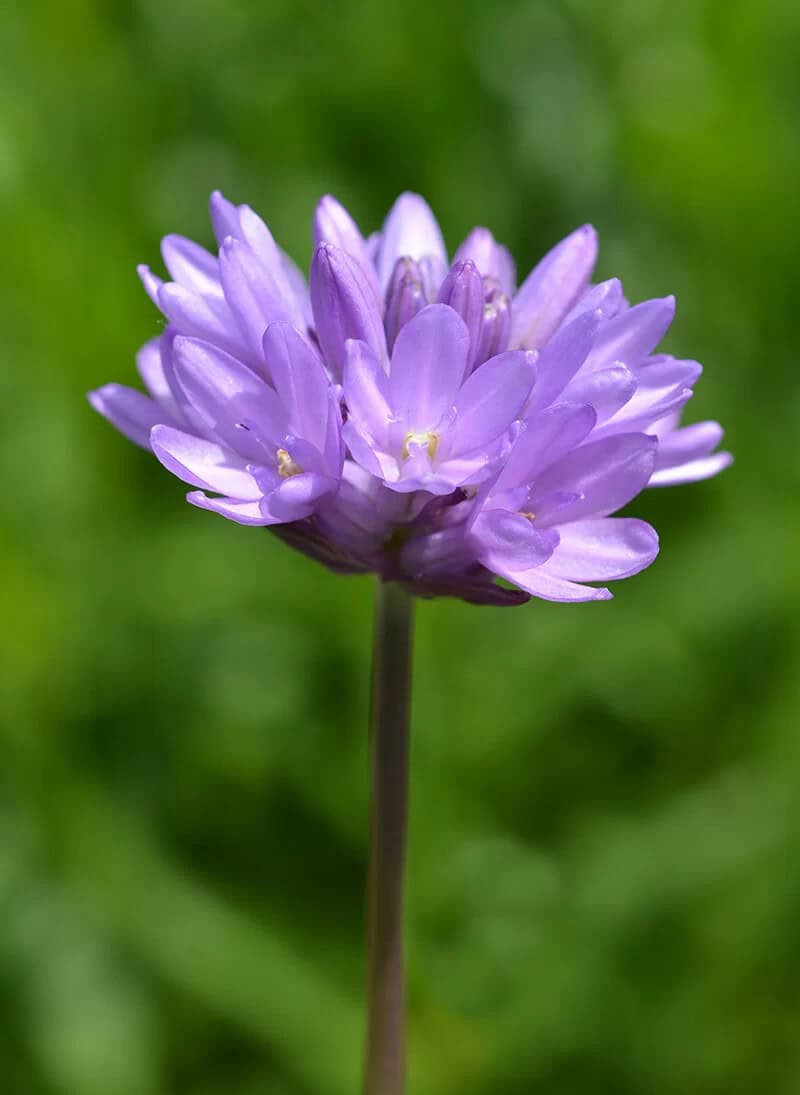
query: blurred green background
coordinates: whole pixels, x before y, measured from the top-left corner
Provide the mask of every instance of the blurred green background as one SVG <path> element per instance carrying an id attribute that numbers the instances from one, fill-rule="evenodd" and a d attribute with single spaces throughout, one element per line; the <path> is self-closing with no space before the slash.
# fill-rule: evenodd
<path id="1" fill-rule="evenodd" d="M 453 249 L 474 223 L 486 223 L 515 251 L 522 274 L 559 238 L 588 219 L 601 231 L 600 276 L 621 275 L 632 300 L 675 291 L 680 306 L 667 348 L 707 365 L 686 419 L 720 418 L 737 461 L 718 481 L 646 494 L 632 510 L 659 526 L 663 552 L 653 569 L 617 586 L 611 604 L 478 609 L 451 601 L 418 608 L 409 914 L 412 1095 L 798 1095 L 800 1091 L 800 614 L 797 308 L 800 159 L 800 8 L 791 0 L 598 0 L 317 4 L 304 0 L 36 0 L 3 6 L 0 16 L 0 357 L 2 504 L 0 523 L 0 1082 L 4 1095 L 345 1095 L 357 1092 L 362 1028 L 362 903 L 368 799 L 366 740 L 371 581 L 330 576 L 262 531 L 238 527 L 184 505 L 182 486 L 88 409 L 84 391 L 112 379 L 134 384 L 134 352 L 160 325 L 133 272 L 138 261 L 158 262 L 159 236 L 174 230 L 211 243 L 205 203 L 213 186 L 258 208 L 292 256 L 307 264 L 313 201 L 330 190 L 371 230 L 402 188 L 421 190 L 435 207 Z"/>

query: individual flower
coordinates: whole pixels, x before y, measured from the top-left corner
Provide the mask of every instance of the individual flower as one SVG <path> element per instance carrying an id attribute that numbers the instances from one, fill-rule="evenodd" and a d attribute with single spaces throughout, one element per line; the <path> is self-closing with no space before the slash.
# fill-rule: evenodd
<path id="1" fill-rule="evenodd" d="M 590 585 L 633 575 L 654 560 L 659 546 L 656 532 L 641 520 L 611 516 L 645 488 L 708 478 L 729 464 L 730 454 L 715 451 L 723 433 L 715 421 L 680 427 L 682 414 L 702 366 L 658 352 L 675 312 L 671 296 L 630 306 L 617 279 L 592 284 L 598 239 L 590 225 L 579 229 L 549 251 L 517 288 L 514 261 L 487 228 L 474 228 L 449 260 L 437 221 L 421 196 L 401 194 L 379 232 L 365 238 L 346 210 L 328 195 L 316 207 L 309 285 L 254 211 L 213 194 L 210 211 L 219 249 L 216 255 L 179 236 L 166 236 L 161 251 L 172 282 L 139 268 L 146 290 L 167 320 L 165 331 L 141 350 L 136 363 L 148 394 L 111 383 L 91 394 L 91 403 L 133 441 L 152 450 L 168 469 L 195 488 L 188 501 L 243 524 L 269 525 L 285 542 L 340 573 L 376 572 L 422 596 L 453 595 L 481 603 L 516 604 L 531 596 L 568 601 L 607 599 L 610 591 Z M 497 585 L 499 576 L 518 588 Z"/>

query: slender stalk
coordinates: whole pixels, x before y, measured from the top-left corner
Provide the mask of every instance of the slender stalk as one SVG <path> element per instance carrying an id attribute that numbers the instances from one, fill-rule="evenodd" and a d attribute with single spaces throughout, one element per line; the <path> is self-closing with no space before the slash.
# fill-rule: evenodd
<path id="1" fill-rule="evenodd" d="M 405 1082 L 405 981 L 403 947 L 404 895 L 408 789 L 410 686 L 413 600 L 397 583 L 381 583 L 376 593 L 371 715 L 373 773 L 368 901 L 367 1034 L 364 1095 L 402 1095 Z"/>

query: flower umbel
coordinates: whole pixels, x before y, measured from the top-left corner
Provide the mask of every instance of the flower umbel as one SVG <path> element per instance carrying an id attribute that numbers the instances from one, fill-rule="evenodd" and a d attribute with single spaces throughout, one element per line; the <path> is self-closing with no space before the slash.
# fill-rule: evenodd
<path id="1" fill-rule="evenodd" d="M 675 312 L 672 297 L 629 306 L 617 279 L 591 284 L 597 248 L 595 230 L 585 225 L 553 248 L 516 289 L 514 260 L 485 227 L 473 229 L 449 263 L 442 234 L 428 205 L 416 194 L 401 194 L 379 232 L 365 239 L 347 211 L 331 196 L 321 199 L 314 218 L 314 248 L 308 284 L 254 211 L 213 194 L 210 211 L 219 249 L 217 256 L 179 235 L 165 237 L 161 252 L 172 282 L 139 268 L 146 291 L 167 320 L 165 331 L 141 350 L 136 363 L 148 394 L 111 383 L 89 395 L 93 406 L 194 490 L 187 500 L 242 524 L 271 526 L 288 543 L 340 573 L 375 572 L 420 596 L 453 595 L 478 603 L 519 604 L 532 596 L 559 601 L 607 600 L 610 591 L 589 584 L 631 576 L 651 563 L 659 550 L 656 532 L 642 520 L 610 516 L 645 488 L 707 479 L 730 464 L 730 454 L 715 451 L 723 433 L 715 421 L 680 427 L 680 415 L 702 366 L 656 352 Z M 498 575 L 518 588 L 497 585 Z"/>

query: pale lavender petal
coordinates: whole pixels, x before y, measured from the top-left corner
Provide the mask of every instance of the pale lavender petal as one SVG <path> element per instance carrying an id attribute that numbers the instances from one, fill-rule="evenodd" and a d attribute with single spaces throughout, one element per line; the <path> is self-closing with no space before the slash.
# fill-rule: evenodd
<path id="1" fill-rule="evenodd" d="M 202 296 L 176 283 L 170 282 L 162 285 L 158 292 L 158 306 L 171 323 L 183 334 L 208 339 L 228 349 L 235 349 L 239 342 L 236 331 L 231 331 L 231 316 L 224 302 L 206 296 Z"/>
<path id="2" fill-rule="evenodd" d="M 258 360 L 262 355 L 262 341 L 265 329 L 272 322 L 280 320 L 292 321 L 293 317 L 274 279 L 248 246 L 240 240 L 229 237 L 224 242 L 220 251 L 220 274 L 227 302 L 238 323 L 239 328 L 251 354 Z"/>
<path id="3" fill-rule="evenodd" d="M 348 410 L 348 425 L 352 424 L 367 438 L 383 451 L 389 451 L 389 425 L 393 415 L 390 399 L 390 382 L 379 360 L 365 343 L 351 340 L 347 344 L 347 358 L 345 366 L 343 390 Z"/>
<path id="4" fill-rule="evenodd" d="M 313 513 L 319 500 L 334 491 L 338 484 L 336 479 L 316 473 L 307 473 L 293 476 L 282 481 L 276 489 L 262 499 L 260 504 L 262 512 L 281 521 L 289 522 L 303 519 Z"/>
<path id="5" fill-rule="evenodd" d="M 684 407 L 693 394 L 691 388 L 677 388 L 664 395 L 656 393 L 645 393 L 640 400 L 638 389 L 632 399 L 620 411 L 597 428 L 594 435 L 597 440 L 604 437 L 624 432 L 643 432 L 656 435 L 661 419 Z"/>
<path id="6" fill-rule="evenodd" d="M 241 235 L 239 212 L 238 208 L 224 197 L 219 191 L 213 191 L 210 200 L 210 213 L 212 224 L 218 245 L 221 246 L 227 237 L 237 237 Z"/>
<path id="7" fill-rule="evenodd" d="M 159 301 L 159 292 L 165 283 L 162 279 L 153 273 L 148 265 L 140 263 L 137 267 L 137 273 L 147 294 L 156 307 L 162 308 Z"/>
<path id="8" fill-rule="evenodd" d="M 442 458 L 469 453 L 490 443 L 506 430 L 520 413 L 535 380 L 535 368 L 530 359 L 533 355 L 523 351 L 510 351 L 489 360 L 469 376 L 457 395 L 455 401 L 456 416 L 454 425 L 443 440 Z"/>
<path id="9" fill-rule="evenodd" d="M 469 333 L 465 324 L 453 309 L 443 304 L 433 304 L 420 311 L 399 333 L 392 357 L 389 381 L 390 402 L 394 411 L 407 418 L 410 429 L 421 432 L 435 428 L 455 397 L 464 376 L 469 350 Z"/>
<path id="10" fill-rule="evenodd" d="M 342 430 L 342 436 L 353 460 L 371 475 L 387 482 L 396 482 L 401 474 L 397 459 L 383 449 L 377 446 L 372 439 L 364 435 L 354 421 L 350 417 L 344 424 Z"/>
<path id="11" fill-rule="evenodd" d="M 274 452 L 283 445 L 287 430 L 287 413 L 275 392 L 249 368 L 237 359 L 207 342 L 178 336 L 174 341 L 173 360 L 177 378 L 191 405 L 204 423 L 207 431 L 211 431 L 231 449 L 254 463 L 265 463 L 272 460 Z M 222 493 L 236 494 L 225 489 Z"/>
<path id="12" fill-rule="evenodd" d="M 513 489 L 523 484 L 530 484 L 537 475 L 575 449 L 590 433 L 596 422 L 596 412 L 588 405 L 556 404 L 543 411 L 538 412 L 525 420 L 523 429 L 515 442 L 505 466 L 493 487 L 493 493 Z"/>
<path id="13" fill-rule="evenodd" d="M 612 593 L 607 588 L 595 588 L 570 582 L 556 576 L 549 571 L 550 560 L 541 566 L 522 571 L 498 570 L 498 574 L 535 596 L 549 601 L 573 603 L 593 601 L 603 601 L 612 599 Z"/>
<path id="14" fill-rule="evenodd" d="M 315 248 L 325 243 L 331 244 L 345 251 L 361 265 L 364 272 L 371 282 L 376 296 L 380 295 L 376 273 L 363 236 L 354 220 L 343 206 L 332 195 L 326 195 L 321 199 L 316 208 L 314 217 L 313 234 Z"/>
<path id="15" fill-rule="evenodd" d="M 263 337 L 264 356 L 274 387 L 285 411 L 287 431 L 297 434 L 316 445 L 320 450 L 324 450 L 328 416 L 328 397 L 330 383 L 318 354 L 290 323 L 276 322 L 269 325 Z"/>
<path id="16" fill-rule="evenodd" d="M 296 310 L 294 314 L 294 323 L 301 329 L 313 329 L 313 318 L 310 301 L 310 296 L 306 277 L 294 261 L 285 252 L 281 251 L 281 263 L 288 287 L 288 292 L 294 299 L 296 303 Z"/>
<path id="17" fill-rule="evenodd" d="M 310 292 L 316 332 L 325 360 L 335 377 L 340 380 L 344 369 L 346 357 L 346 342 L 351 339 L 364 341 L 382 362 L 387 358 L 387 351 L 382 316 L 382 307 L 370 281 L 357 261 L 340 248 L 325 244 L 317 248 L 312 259 L 310 275 Z"/>
<path id="18" fill-rule="evenodd" d="M 112 424 L 128 439 L 146 449 L 150 449 L 150 432 L 153 426 L 162 423 L 172 424 L 172 416 L 163 406 L 139 391 L 116 383 L 110 383 L 88 394 L 88 399 L 92 407 Z"/>
<path id="19" fill-rule="evenodd" d="M 624 297 L 621 281 L 617 278 L 612 278 L 594 285 L 583 293 L 563 321 L 563 325 L 567 325 L 579 316 L 589 312 L 599 312 L 603 320 L 609 320 L 628 307 L 627 302 Z"/>
<path id="20" fill-rule="evenodd" d="M 173 280 L 196 292 L 218 296 L 222 295 L 217 258 L 200 245 L 180 235 L 167 235 L 162 241 L 161 246 L 162 256 L 166 267 Z"/>
<path id="21" fill-rule="evenodd" d="M 159 461 L 170 471 L 185 482 L 198 487 L 245 501 L 251 501 L 261 497 L 261 490 L 253 474 L 247 469 L 247 465 L 228 449 L 212 442 L 163 425 L 156 425 L 151 432 L 151 446 Z"/>
<path id="22" fill-rule="evenodd" d="M 559 526 L 560 542 L 548 565 L 548 570 L 556 576 L 575 581 L 604 581 L 621 579 L 637 573 L 652 563 L 658 553 L 659 543 L 657 533 L 648 523 L 637 519 L 607 517 L 591 520 L 578 521 Z"/>
<path id="23" fill-rule="evenodd" d="M 539 522 L 549 523 L 537 509 L 537 501 L 554 492 L 574 492 L 582 496 L 572 504 L 562 508 L 558 514 L 558 524 L 587 517 L 605 516 L 624 505 L 643 489 L 652 473 L 656 457 L 657 439 L 644 434 L 633 433 L 616 435 L 596 442 L 590 442 L 569 453 L 539 476 L 531 493 L 531 507 Z"/>
<path id="24" fill-rule="evenodd" d="M 593 406 L 601 423 L 614 415 L 631 400 L 637 386 L 637 380 L 631 371 L 622 364 L 613 367 L 591 372 L 581 372 L 567 385 L 562 393 L 563 400 L 576 403 L 584 403 Z"/>
<path id="25" fill-rule="evenodd" d="M 471 527 L 471 537 L 477 546 L 476 553 L 483 565 L 497 574 L 502 570 L 524 570 L 541 565 L 552 555 L 559 543 L 559 533 L 551 529 L 537 529 L 528 518 L 519 513 L 491 509 L 483 511 Z"/>
<path id="26" fill-rule="evenodd" d="M 625 311 L 602 325 L 598 333 L 592 350 L 584 366 L 586 370 L 600 369 L 616 363 L 620 363 L 633 367 L 639 364 L 659 343 L 670 326 L 675 314 L 675 299 L 671 296 L 661 299 L 649 300 Z"/>
<path id="27" fill-rule="evenodd" d="M 418 260 L 430 254 L 446 263 L 447 259 L 446 250 L 440 228 L 429 206 L 421 196 L 408 192 L 401 195 L 394 204 L 383 226 L 376 265 L 381 286 L 387 287 L 397 259 L 405 256 Z"/>
<path id="28" fill-rule="evenodd" d="M 527 413 L 532 413 L 545 407 L 560 398 L 565 387 L 582 366 L 591 349 L 601 322 L 601 314 L 599 310 L 585 312 L 561 328 L 539 353 L 537 364 L 537 379 L 527 407 Z"/>
<path id="29" fill-rule="evenodd" d="M 508 249 L 497 243 L 491 231 L 484 227 L 476 227 L 469 234 L 455 253 L 453 264 L 469 260 L 473 262 L 482 275 L 492 278 L 498 282 L 503 292 L 509 296 L 513 295 L 515 286 L 515 264 Z"/>
<path id="30" fill-rule="evenodd" d="M 597 239 L 595 230 L 589 225 L 585 225 L 562 241 L 545 256 L 529 275 L 518 291 L 513 301 L 511 347 L 539 348 L 546 343 L 586 288 L 596 259 Z"/>
<path id="31" fill-rule="evenodd" d="M 181 417 L 181 411 L 164 370 L 162 347 L 162 338 L 158 337 L 148 341 L 140 350 L 136 357 L 137 370 L 148 390 L 154 399 L 178 421 Z"/>
<path id="32" fill-rule="evenodd" d="M 447 262 L 440 255 L 425 255 L 416 261 L 420 271 L 426 301 L 435 302 L 442 284 L 448 272 Z"/>
<path id="33" fill-rule="evenodd" d="M 706 421 L 678 429 L 673 429 L 668 433 L 660 435 L 656 470 L 671 467 L 709 455 L 717 446 L 723 438 L 724 432 L 720 424 L 714 421 Z"/>
<path id="34" fill-rule="evenodd" d="M 195 491 L 187 494 L 187 501 L 196 507 L 217 513 L 236 523 L 248 526 L 267 526 L 277 523 L 280 519 L 263 513 L 259 501 L 240 501 L 234 498 L 220 497 L 209 497 L 201 491 Z"/>
<path id="35" fill-rule="evenodd" d="M 722 452 L 694 460 L 684 464 L 657 471 L 651 476 L 648 486 L 653 487 L 667 486 L 699 481 L 713 477 L 730 465 L 733 461 L 733 456 L 727 452 Z"/>

